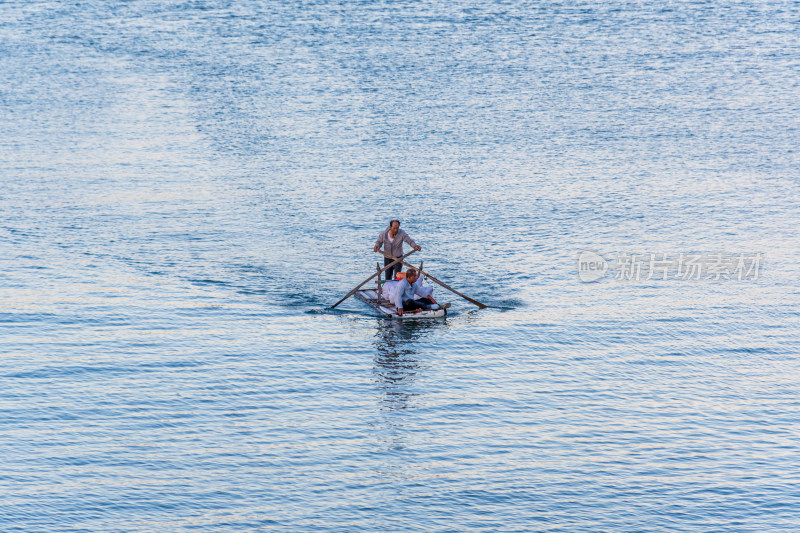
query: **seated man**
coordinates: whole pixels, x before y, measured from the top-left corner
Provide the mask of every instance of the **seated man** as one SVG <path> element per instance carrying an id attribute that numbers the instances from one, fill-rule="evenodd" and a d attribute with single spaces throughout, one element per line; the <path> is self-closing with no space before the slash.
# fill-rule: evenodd
<path id="1" fill-rule="evenodd" d="M 397 273 L 397 278 L 390 281 L 387 281 L 382 284 L 382 298 L 398 307 L 402 307 L 402 302 L 396 302 L 395 300 L 398 284 L 405 278 L 406 274 L 405 272 Z M 422 277 L 417 271 L 417 280 L 412 284 L 414 288 L 414 297 L 419 296 L 425 298 L 430 297 L 433 291 L 433 287 L 424 285 Z"/>
<path id="2" fill-rule="evenodd" d="M 406 271 L 405 279 L 398 280 L 392 300 L 397 309 L 397 314 L 402 316 L 405 311 L 412 312 L 416 312 L 422 309 L 427 310 L 433 310 L 441 307 L 436 302 L 428 288 L 416 283 L 418 279 L 418 272 L 414 269 L 410 269 Z M 445 309 L 450 307 L 450 303 L 446 303 L 440 308 Z M 419 299 L 414 299 L 415 295 L 425 296 Z"/>

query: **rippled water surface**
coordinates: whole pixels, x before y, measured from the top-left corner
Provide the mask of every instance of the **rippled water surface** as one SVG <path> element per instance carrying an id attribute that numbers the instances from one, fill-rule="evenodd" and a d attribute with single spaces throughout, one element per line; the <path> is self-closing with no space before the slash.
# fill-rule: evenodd
<path id="1" fill-rule="evenodd" d="M 261 2 L 257 1 L 0 2 L 0 408 L 0 530 L 25 532 L 130 531 L 797 531 L 800 527 L 800 300 L 799 277 L 800 5 L 792 1 L 542 2 Z M 434 294 L 454 302 L 447 319 L 424 321 L 380 319 L 358 300 L 327 308 L 375 269 L 374 238 L 393 217 L 424 247 L 414 258 L 445 282 L 490 306 L 482 311 L 439 288 Z M 763 254 L 757 276 L 741 279 L 579 279 L 577 258 L 582 249 L 602 254 Z"/>

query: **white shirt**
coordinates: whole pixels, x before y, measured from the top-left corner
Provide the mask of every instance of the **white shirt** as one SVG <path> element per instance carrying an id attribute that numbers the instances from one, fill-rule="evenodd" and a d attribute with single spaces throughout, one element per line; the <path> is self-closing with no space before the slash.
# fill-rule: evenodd
<path id="1" fill-rule="evenodd" d="M 393 289 L 390 300 L 397 308 L 401 308 L 404 300 L 415 299 L 415 296 L 426 297 L 430 296 L 432 292 L 432 287 L 427 287 L 422 285 L 422 277 L 420 276 L 413 285 L 409 284 L 407 280 L 403 279 L 396 282 L 396 285 Z"/>

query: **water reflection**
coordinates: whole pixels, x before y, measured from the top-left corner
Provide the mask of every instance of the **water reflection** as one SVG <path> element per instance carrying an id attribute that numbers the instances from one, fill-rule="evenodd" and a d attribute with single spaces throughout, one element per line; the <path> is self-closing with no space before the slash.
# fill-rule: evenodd
<path id="1" fill-rule="evenodd" d="M 444 320 L 417 320 L 388 319 L 380 321 L 376 330 L 376 339 L 374 344 L 376 349 L 374 372 L 383 395 L 383 408 L 391 410 L 406 409 L 410 400 L 414 395 L 410 388 L 419 369 L 418 349 L 420 348 L 420 340 L 428 336 L 435 330 L 445 326 Z"/>
<path id="2" fill-rule="evenodd" d="M 377 324 L 374 344 L 376 348 L 373 371 L 377 388 L 380 416 L 378 438 L 384 448 L 384 452 L 400 452 L 408 448 L 406 425 L 411 422 L 406 418 L 413 410 L 415 398 L 424 393 L 415 389 L 416 378 L 425 365 L 420 363 L 420 351 L 424 352 L 425 343 L 424 339 L 436 330 L 447 326 L 442 319 L 424 320 L 380 319 Z M 385 466 L 386 470 L 384 474 L 404 478 L 406 474 L 403 464 L 393 465 L 390 460 Z"/>

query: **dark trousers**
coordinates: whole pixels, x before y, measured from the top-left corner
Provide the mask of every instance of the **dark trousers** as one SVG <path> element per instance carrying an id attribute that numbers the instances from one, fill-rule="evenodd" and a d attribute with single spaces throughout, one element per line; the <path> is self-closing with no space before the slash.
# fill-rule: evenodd
<path id="1" fill-rule="evenodd" d="M 417 310 L 418 309 L 429 309 L 435 303 L 427 298 L 422 298 L 414 300 L 403 300 L 403 308 L 404 312 Z"/>
<path id="2" fill-rule="evenodd" d="M 397 263 L 392 267 L 385 271 L 385 279 L 388 281 L 395 279 L 395 274 L 402 271 L 402 263 Z M 384 267 L 388 266 L 393 260 L 388 258 L 384 258 Z"/>

